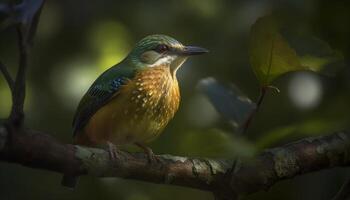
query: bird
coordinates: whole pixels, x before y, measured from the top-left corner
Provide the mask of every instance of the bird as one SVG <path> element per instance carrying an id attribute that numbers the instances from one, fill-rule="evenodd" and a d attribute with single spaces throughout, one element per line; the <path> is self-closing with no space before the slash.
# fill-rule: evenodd
<path id="1" fill-rule="evenodd" d="M 102 144 L 107 144 L 111 159 L 117 156 L 116 149 L 116 145 L 134 144 L 140 147 L 146 154 L 150 162 L 154 161 L 156 157 L 152 150 L 146 144 L 158 137 L 171 119 L 173 118 L 179 107 L 180 99 L 180 94 L 177 76 L 177 71 L 190 56 L 203 54 L 209 52 L 205 48 L 193 46 L 186 46 L 170 36 L 159 34 L 147 36 L 140 40 L 126 57 L 122 61 L 103 72 L 93 83 L 82 98 L 76 111 L 73 121 L 73 126 L 74 144 L 86 146 L 96 146 Z M 62 181 L 62 184 L 69 187 L 74 187 L 76 183 L 76 178 L 65 175 Z"/>

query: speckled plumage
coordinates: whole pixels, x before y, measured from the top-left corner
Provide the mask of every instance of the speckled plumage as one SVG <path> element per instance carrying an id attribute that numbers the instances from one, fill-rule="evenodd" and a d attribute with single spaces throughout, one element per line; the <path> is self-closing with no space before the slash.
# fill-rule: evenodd
<path id="1" fill-rule="evenodd" d="M 142 143 L 150 141 L 156 138 L 173 117 L 179 106 L 180 96 L 177 80 L 172 75 L 168 66 L 158 66 L 160 67 L 149 68 L 138 71 L 133 79 L 131 79 L 124 85 L 120 88 L 116 97 L 97 111 L 91 118 L 84 130 L 84 134 L 78 134 L 77 143 L 97 144 L 109 141 L 115 144 L 128 144 L 138 142 Z"/>

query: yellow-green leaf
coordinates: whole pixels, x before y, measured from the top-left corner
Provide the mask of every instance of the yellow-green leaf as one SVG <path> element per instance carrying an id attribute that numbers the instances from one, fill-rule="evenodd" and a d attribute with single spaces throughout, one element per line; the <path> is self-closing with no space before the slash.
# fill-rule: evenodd
<path id="1" fill-rule="evenodd" d="M 250 62 L 253 69 L 257 77 L 262 85 L 265 86 L 269 85 L 273 80 L 282 75 L 288 72 L 307 69 L 307 67 L 302 66 L 298 57 L 294 49 L 291 48 L 288 43 L 279 32 L 279 28 L 277 23 L 271 16 L 267 16 L 258 19 L 252 27 L 250 37 Z"/>

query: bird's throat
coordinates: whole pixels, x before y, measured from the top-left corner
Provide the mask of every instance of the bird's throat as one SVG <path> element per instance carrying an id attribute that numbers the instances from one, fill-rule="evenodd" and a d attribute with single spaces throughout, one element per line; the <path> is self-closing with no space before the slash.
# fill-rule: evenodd
<path id="1" fill-rule="evenodd" d="M 174 78 L 175 78 L 177 70 L 178 70 L 187 59 L 187 57 L 177 57 L 170 65 L 170 71 L 173 77 Z"/>

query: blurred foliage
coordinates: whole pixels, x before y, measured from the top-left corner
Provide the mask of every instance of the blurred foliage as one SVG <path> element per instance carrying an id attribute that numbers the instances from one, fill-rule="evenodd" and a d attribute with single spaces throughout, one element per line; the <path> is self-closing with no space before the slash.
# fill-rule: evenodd
<path id="1" fill-rule="evenodd" d="M 204 56 L 189 59 L 178 73 L 182 99 L 179 111 L 159 139 L 151 144 L 155 152 L 180 155 L 223 157 L 249 156 L 264 148 L 280 145 L 307 136 L 325 134 L 338 130 L 350 129 L 350 92 L 350 72 L 348 60 L 350 53 L 350 27 L 346 25 L 350 22 L 350 2 L 313 0 L 307 1 L 295 0 L 277 1 L 241 0 L 231 1 L 227 0 L 113 1 L 52 0 L 47 1 L 43 9 L 30 59 L 30 68 L 28 72 L 28 88 L 26 106 L 26 125 L 32 128 L 51 132 L 53 136 L 64 142 L 71 142 L 71 120 L 76 107 L 82 95 L 97 76 L 110 66 L 120 61 L 131 49 L 138 40 L 147 35 L 157 33 L 167 34 L 186 44 L 207 47 L 211 53 Z M 260 86 L 249 63 L 250 30 L 256 20 L 271 13 L 281 26 L 277 33 L 283 51 L 275 52 L 278 58 L 284 58 L 286 50 L 288 56 L 299 60 L 298 65 L 329 70 L 333 76 L 325 76 L 316 74 L 311 78 L 299 72 L 290 73 L 280 76 L 282 72 L 277 70 L 279 78 L 275 79 L 273 84 L 282 90 L 280 94 L 268 93 L 247 134 L 242 136 L 232 135 L 219 111 L 194 87 L 203 77 L 214 77 L 221 83 L 236 83 L 247 97 L 255 101 L 258 95 Z M 90 177 L 82 177 L 76 191 L 69 191 L 60 186 L 61 175 L 0 162 L 0 199 L 97 199 L 129 199 L 133 200 L 152 199 L 212 199 L 211 193 L 180 187 L 157 185 L 130 180 L 114 179 L 98 179 Z M 322 199 L 331 199 L 349 173 L 339 170 L 333 170 L 328 172 L 321 172 L 282 182 L 274 186 L 271 191 L 258 193 L 244 199 Z M 16 32 L 11 27 L 2 30 L 0 40 L 0 59 L 8 66 L 13 76 L 17 63 Z M 11 96 L 3 78 L 0 74 L 0 118 L 7 117 L 11 104 Z M 271 49 L 271 40 L 258 40 L 263 46 L 257 46 L 258 50 L 268 54 Z M 259 80 L 271 82 L 277 76 L 266 78 L 266 74 L 261 73 Z M 258 62 L 269 62 L 264 55 Z M 296 102 L 305 102 L 305 98 L 309 103 L 301 106 Z M 318 95 L 306 95 L 319 91 Z M 224 103 L 221 110 L 226 111 Z"/>
<path id="2" fill-rule="evenodd" d="M 338 50 L 334 49 L 326 42 L 314 36 L 309 33 L 301 33 L 294 30 L 290 30 L 284 27 L 281 34 L 285 37 L 289 44 L 296 52 L 298 56 L 302 66 L 304 66 L 314 71 L 318 71 L 323 74 L 330 76 L 334 76 L 342 67 L 345 67 L 344 58 L 342 52 Z"/>
<path id="3" fill-rule="evenodd" d="M 37 19 L 40 15 L 41 9 L 44 3 L 44 0 L 24 0 L 16 5 L 14 2 L 0 5 L 0 12 L 5 15 L 0 24 L 0 26 L 2 29 L 18 25 L 23 32 L 23 36 L 25 41 L 31 43 L 33 39 L 37 25 Z"/>
<path id="4" fill-rule="evenodd" d="M 2 116 L 6 116 L 10 111 L 12 103 L 11 95 L 10 91 L 7 87 L 5 80 L 1 79 L 0 82 L 0 90 L 1 104 L 0 115 Z"/>
<path id="5" fill-rule="evenodd" d="M 277 20 L 273 15 L 270 15 L 259 18 L 252 27 L 250 37 L 250 61 L 253 69 L 257 77 L 263 86 L 268 86 L 274 80 L 280 76 L 289 72 L 307 70 L 309 70 L 317 72 L 322 70 L 324 66 L 331 63 L 342 59 L 342 55 L 338 52 L 333 51 L 326 43 L 318 39 L 312 38 L 299 38 L 302 37 L 291 33 L 288 34 L 294 42 L 294 44 L 300 48 L 300 56 L 289 44 L 289 43 L 280 32 L 282 19 Z"/>
<path id="6" fill-rule="evenodd" d="M 238 87 L 233 84 L 231 84 L 228 86 L 218 82 L 215 78 L 210 77 L 200 80 L 197 87 L 202 92 L 208 97 L 216 109 L 221 115 L 223 120 L 227 121 L 233 128 L 237 129 L 241 127 L 241 126 L 248 118 L 252 113 L 255 108 L 256 110 L 256 104 L 254 103 L 240 91 L 239 91 Z"/>
<path id="7" fill-rule="evenodd" d="M 255 153 L 255 148 L 253 144 L 244 138 L 233 135 L 230 135 L 225 132 L 221 130 L 211 129 L 201 133 L 200 132 L 188 131 L 185 132 L 185 136 L 181 140 L 181 144 L 179 144 L 179 150 L 183 152 L 184 155 L 192 156 L 213 157 L 220 158 L 224 157 L 228 158 L 243 157 L 252 157 Z M 200 149 L 196 148 L 199 146 L 203 148 Z M 215 143 L 212 142 L 215 141 Z"/>
<path id="8" fill-rule="evenodd" d="M 281 127 L 277 127 L 263 134 L 263 135 L 256 143 L 256 149 L 262 150 L 267 147 L 271 146 L 277 143 L 277 142 L 281 143 L 284 139 L 289 138 L 293 138 L 297 139 L 309 136 L 316 136 L 322 133 L 326 134 L 334 131 L 334 127 L 341 127 L 347 124 L 347 121 L 343 121 L 328 119 L 311 119 L 303 122 L 289 125 Z"/>

